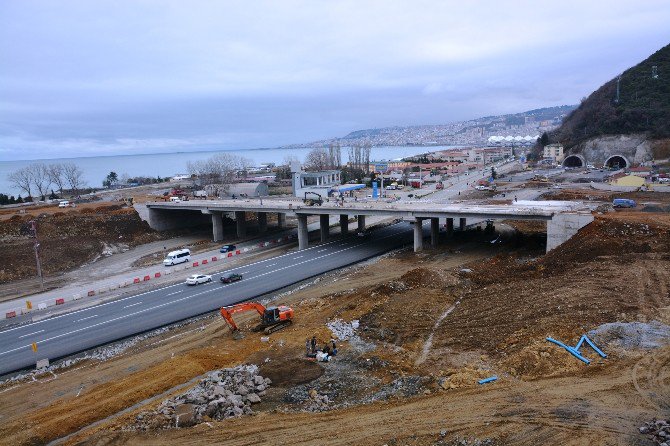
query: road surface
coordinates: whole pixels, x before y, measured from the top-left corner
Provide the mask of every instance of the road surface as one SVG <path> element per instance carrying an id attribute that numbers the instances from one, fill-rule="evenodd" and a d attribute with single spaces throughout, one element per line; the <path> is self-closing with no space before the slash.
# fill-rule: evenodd
<path id="1" fill-rule="evenodd" d="M 407 223 L 399 223 L 372 232 L 368 239 L 355 236 L 336 240 L 304 250 L 287 254 L 227 270 L 240 273 L 245 277 L 241 281 L 225 285 L 220 283 L 221 272 L 213 275 L 213 283 L 191 286 L 180 283 L 47 319 L 5 330 L 0 332 L 0 375 L 35 365 L 36 360 L 44 358 L 55 359 L 214 310 L 220 307 L 255 298 L 328 271 L 356 263 L 412 242 L 412 226 Z M 37 353 L 33 352 L 32 342 L 37 344 Z"/>

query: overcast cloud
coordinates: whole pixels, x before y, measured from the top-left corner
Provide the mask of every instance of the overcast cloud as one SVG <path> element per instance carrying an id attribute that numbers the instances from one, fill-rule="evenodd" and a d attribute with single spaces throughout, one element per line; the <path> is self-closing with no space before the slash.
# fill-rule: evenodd
<path id="1" fill-rule="evenodd" d="M 71 0 L 55 1 L 3 0 L 0 4 L 0 160 L 28 159 L 184 150 L 270 147 L 342 135 L 357 129 L 397 125 L 434 124 L 548 106 L 576 103 L 604 82 L 670 42 L 670 5 L 667 0 L 631 1 L 377 1 L 133 1 Z"/>

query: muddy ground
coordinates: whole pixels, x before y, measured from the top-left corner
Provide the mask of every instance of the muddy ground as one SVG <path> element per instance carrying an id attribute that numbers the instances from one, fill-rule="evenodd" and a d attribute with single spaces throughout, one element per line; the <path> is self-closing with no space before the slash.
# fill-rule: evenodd
<path id="1" fill-rule="evenodd" d="M 237 342 L 218 315 L 207 316 L 139 342 L 115 358 L 104 361 L 87 360 L 32 380 L 6 383 L 0 387 L 0 444 L 42 444 L 84 429 L 67 440 L 66 444 L 284 444 L 421 445 L 478 444 L 653 444 L 636 430 L 645 420 L 670 416 L 670 347 L 665 337 L 656 348 L 646 349 L 632 342 L 624 329 L 594 335 L 594 339 L 609 356 L 605 359 L 582 347 L 582 352 L 593 361 L 589 366 L 544 339 L 549 336 L 574 345 L 583 334 L 609 323 L 633 324 L 670 323 L 670 216 L 666 213 L 618 212 L 596 216 L 595 222 L 559 248 L 544 256 L 542 225 L 512 222 L 503 243 L 491 245 L 487 236 L 479 231 L 461 235 L 436 250 L 417 254 L 401 251 L 359 267 L 331 273 L 278 299 L 296 309 L 296 323 L 266 340 L 248 330 L 255 322 L 254 314 L 239 317 L 247 336 Z M 185 391 L 174 388 L 216 369 L 244 364 L 255 364 L 274 382 L 252 415 L 221 421 L 207 420 L 193 427 L 176 429 L 145 421 L 165 397 Z M 332 362 L 318 364 L 304 357 L 305 339 L 315 334 L 322 344 L 333 335 L 327 323 L 359 321 L 356 338 L 339 343 L 339 352 Z M 315 405 L 311 391 L 328 396 L 328 405 Z M 496 374 L 498 381 L 480 386 L 476 380 Z"/>

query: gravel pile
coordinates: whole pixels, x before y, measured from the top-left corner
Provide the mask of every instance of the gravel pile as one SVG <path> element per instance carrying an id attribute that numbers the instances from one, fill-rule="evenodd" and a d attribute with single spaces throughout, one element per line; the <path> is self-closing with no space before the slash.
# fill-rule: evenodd
<path id="1" fill-rule="evenodd" d="M 662 446 L 670 446 L 670 425 L 667 420 L 654 420 L 650 422 L 646 422 L 643 426 L 639 428 L 639 432 L 646 435 L 654 444 Z"/>
<path id="2" fill-rule="evenodd" d="M 253 412 L 251 406 L 260 402 L 271 382 L 269 378 L 264 378 L 258 374 L 258 367 L 254 365 L 246 365 L 211 372 L 192 389 L 176 397 L 163 401 L 155 411 L 142 413 L 137 416 L 133 430 L 142 430 L 173 427 L 178 428 L 192 426 L 202 422 L 205 417 L 214 420 L 222 420 L 228 418 L 251 414 Z"/>
<path id="3" fill-rule="evenodd" d="M 639 348 L 644 349 L 650 349 L 657 348 L 670 343 L 670 326 L 665 325 L 657 321 L 653 321 L 649 323 L 635 322 L 625 323 L 619 322 L 603 324 L 595 329 L 588 332 L 588 336 L 598 345 L 609 346 L 617 346 L 627 349 Z"/>
<path id="4" fill-rule="evenodd" d="M 340 319 L 336 319 L 326 324 L 332 333 L 334 338 L 341 341 L 349 341 L 350 346 L 360 353 L 364 353 L 375 349 L 376 345 L 372 343 L 364 341 L 356 332 L 359 327 L 359 320 L 352 320 L 349 324 Z"/>

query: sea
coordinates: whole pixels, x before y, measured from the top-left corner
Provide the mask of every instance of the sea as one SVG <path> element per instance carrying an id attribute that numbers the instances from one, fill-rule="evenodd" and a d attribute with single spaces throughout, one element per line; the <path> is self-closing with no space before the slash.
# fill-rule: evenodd
<path id="1" fill-rule="evenodd" d="M 9 182 L 8 175 L 17 170 L 36 162 L 53 163 L 73 162 L 84 172 L 84 177 L 87 187 L 102 187 L 102 182 L 111 171 L 115 171 L 120 179 L 125 173 L 130 178 L 139 176 L 152 177 L 170 177 L 175 175 L 188 173 L 187 162 L 192 161 L 204 160 L 218 153 L 230 153 L 244 157 L 251 160 L 254 166 L 258 166 L 264 163 L 282 164 L 287 157 L 296 157 L 303 162 L 311 148 L 277 148 L 273 149 L 251 149 L 215 151 L 176 152 L 172 153 L 105 156 L 35 160 L 0 161 L 0 193 L 16 196 L 23 193 Z M 456 146 L 382 146 L 371 148 L 370 161 L 388 161 L 429 152 L 455 148 Z M 346 163 L 348 159 L 348 149 L 344 146 L 341 151 L 342 162 Z"/>

